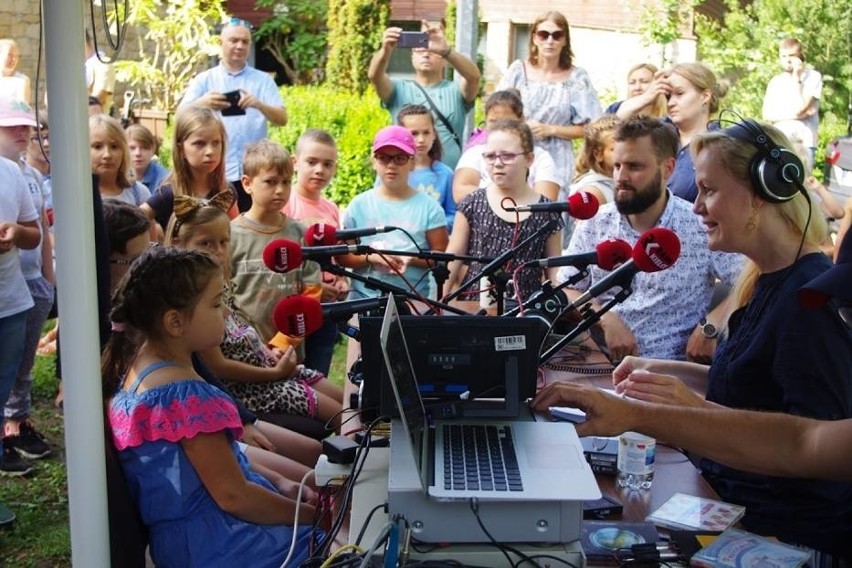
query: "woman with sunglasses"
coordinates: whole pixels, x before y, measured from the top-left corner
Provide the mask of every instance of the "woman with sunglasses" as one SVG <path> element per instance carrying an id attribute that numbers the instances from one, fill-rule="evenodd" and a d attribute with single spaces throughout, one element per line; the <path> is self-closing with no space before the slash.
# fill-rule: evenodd
<path id="1" fill-rule="evenodd" d="M 548 152 L 555 162 L 560 185 L 565 187 L 569 176 L 574 170 L 572 140 L 583 137 L 584 125 L 601 114 L 601 107 L 588 73 L 583 69 L 573 64 L 568 21 L 560 12 L 550 11 L 537 18 L 532 27 L 529 43 L 529 55 L 527 59 L 513 62 L 496 88 L 502 90 L 513 87 L 521 91 L 527 122 L 535 138 L 535 144 Z"/>

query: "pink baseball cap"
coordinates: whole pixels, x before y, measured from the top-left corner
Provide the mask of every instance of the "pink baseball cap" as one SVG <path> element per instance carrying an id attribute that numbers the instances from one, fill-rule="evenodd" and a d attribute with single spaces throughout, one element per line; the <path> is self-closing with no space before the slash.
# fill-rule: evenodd
<path id="1" fill-rule="evenodd" d="M 372 148 L 374 153 L 383 148 L 388 147 L 394 147 L 402 151 L 411 156 L 415 155 L 415 142 L 413 136 L 406 128 L 396 125 L 392 125 L 381 129 L 375 136 Z"/>
<path id="2" fill-rule="evenodd" d="M 19 100 L 8 98 L 0 98 L 0 127 L 29 126 L 37 128 L 38 124 L 29 106 L 24 102 Z"/>

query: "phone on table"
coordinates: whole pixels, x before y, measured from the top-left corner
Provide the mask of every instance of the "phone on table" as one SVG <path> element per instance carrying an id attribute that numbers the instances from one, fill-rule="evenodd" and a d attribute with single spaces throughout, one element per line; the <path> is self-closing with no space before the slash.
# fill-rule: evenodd
<path id="1" fill-rule="evenodd" d="M 402 31 L 398 43 L 398 47 L 403 48 L 424 48 L 428 47 L 428 32 L 420 32 Z"/>
<path id="2" fill-rule="evenodd" d="M 245 115 L 246 111 L 239 106 L 239 101 L 241 97 L 241 94 L 239 90 L 235 90 L 223 94 L 230 105 L 230 106 L 221 111 L 222 116 L 232 116 Z"/>

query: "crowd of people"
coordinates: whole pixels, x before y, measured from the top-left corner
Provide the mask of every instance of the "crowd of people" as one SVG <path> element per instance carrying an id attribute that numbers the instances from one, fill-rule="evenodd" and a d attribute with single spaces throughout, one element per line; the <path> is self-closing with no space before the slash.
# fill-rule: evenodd
<path id="1" fill-rule="evenodd" d="M 680 63 L 666 70 L 641 62 L 628 72 L 628 97 L 603 111 L 589 74 L 574 63 L 568 20 L 558 12 L 547 12 L 532 23 L 528 58 L 513 62 L 485 104 L 485 128 L 466 141 L 463 126 L 479 92 L 480 72 L 472 60 L 449 46 L 440 25 L 423 22 L 428 44 L 411 50 L 413 79 L 391 79 L 387 70 L 403 30 L 387 28 L 367 73 L 393 123 L 375 133 L 369 155 L 377 180 L 342 210 L 322 195 L 333 179 L 339 156 L 333 135 L 314 127 L 302 133 L 292 153 L 267 139 L 268 126 L 287 124 L 288 111 L 272 78 L 249 65 L 252 24 L 233 17 L 222 26 L 220 63 L 192 79 L 174 118 L 171 169 L 157 160 L 159 140 L 143 126 L 111 118 L 113 79 L 87 39 L 86 77 L 90 94 L 89 134 L 96 217 L 101 233 L 103 381 L 110 440 L 158 566 L 239 562 L 276 567 L 286 558 L 305 560 L 325 535 L 313 522 L 320 506 L 310 474 L 324 433 L 340 430 L 344 392 L 327 378 L 339 332 L 332 321 L 304 339 L 277 331 L 270 316 L 281 298 L 300 296 L 328 302 L 377 296 L 387 284 L 435 301 L 463 286 L 459 299 L 477 302 L 499 290 L 508 308 L 522 306 L 545 282 L 571 282 L 565 294 L 574 301 L 606 276 L 602 269 L 544 268 L 527 261 L 586 252 L 608 238 L 634 242 L 649 228 L 669 228 L 680 237 L 682 253 L 674 269 L 636 275 L 632 295 L 600 319 L 602 345 L 615 365 L 615 389 L 642 402 L 625 402 L 569 385 L 549 386 L 533 403 L 543 409 L 559 401 L 577 402 L 593 419 L 579 431 L 609 433 L 632 428 L 703 451 L 702 472 L 723 500 L 746 505 L 745 528 L 815 549 L 825 565 L 851 554 L 852 484 L 845 473 L 836 481 L 777 478 L 779 468 L 738 457 L 685 428 L 675 436 L 668 426 L 731 418 L 732 430 L 741 418 L 725 409 L 761 410 L 823 420 L 852 419 L 852 335 L 848 320 L 848 293 L 809 309 L 797 303 L 797 290 L 838 269 L 823 251 L 831 245 L 825 217 L 852 219 L 852 203 L 839 204 L 812 175 L 822 78 L 804 62 L 801 43 L 788 38 L 778 46 L 782 71 L 767 87 L 762 123 L 745 119 L 714 122 L 727 87 L 702 63 Z M 15 69 L 19 56 L 14 40 L 0 40 L 0 282 L 4 292 L 0 301 L 0 401 L 5 407 L 0 472 L 25 476 L 51 449 L 29 418 L 32 368 L 42 329 L 55 304 L 48 119 L 31 113 L 29 80 Z M 306 227 L 319 223 L 342 229 L 394 228 L 360 237 L 374 252 L 303 262 L 284 273 L 268 270 L 264 250 L 274 238 L 305 243 Z M 598 214 L 583 222 L 537 207 L 580 192 L 600 202 Z M 482 259 L 450 261 L 446 283 L 432 275 L 436 261 L 416 256 L 423 249 Z M 492 257 L 515 250 L 500 275 L 471 282 Z M 769 415 L 789 430 L 816 428 L 811 421 L 787 422 Z M 667 409 L 653 420 L 644 403 Z M 761 423 L 762 416 L 749 414 L 741 428 Z M 0 524 L 15 517 L 0 503 Z M 609 290 L 594 300 L 601 305 L 613 298 Z M 445 80 L 446 67 L 456 70 L 457 81 Z M 611 418 L 623 406 L 627 418 Z"/>

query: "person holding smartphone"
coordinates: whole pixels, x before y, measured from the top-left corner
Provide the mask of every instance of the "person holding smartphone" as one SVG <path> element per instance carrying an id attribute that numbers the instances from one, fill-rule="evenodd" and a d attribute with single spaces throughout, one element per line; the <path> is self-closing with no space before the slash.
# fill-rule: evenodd
<path id="1" fill-rule="evenodd" d="M 248 65 L 252 44 L 252 23 L 232 16 L 223 26 L 220 37 L 221 52 L 219 65 L 201 73 L 192 79 L 179 107 L 192 105 L 208 107 L 220 113 L 227 134 L 226 155 L 226 178 L 237 190 L 237 204 L 240 212 L 246 211 L 251 205 L 251 200 L 242 187 L 241 180 L 242 173 L 241 164 L 245 148 L 250 144 L 266 138 L 269 123 L 282 126 L 287 124 L 287 112 L 276 83 L 267 74 Z"/>
<path id="2" fill-rule="evenodd" d="M 811 168 L 814 162 L 815 149 L 818 141 L 819 108 L 822 86 L 822 75 L 811 66 L 805 64 L 802 46 L 799 40 L 792 38 L 784 38 L 779 44 L 779 60 L 783 71 L 772 78 L 767 86 L 763 102 L 762 115 L 764 120 L 772 123 L 790 138 L 798 138 L 808 150 Z"/>
<path id="3" fill-rule="evenodd" d="M 409 104 L 419 104 L 429 108 L 435 118 L 436 127 L 444 154 L 442 161 L 453 169 L 461 156 L 466 115 L 473 107 L 477 93 L 481 74 L 475 63 L 468 57 L 454 50 L 447 42 L 442 26 L 422 21 L 422 32 L 426 34 L 426 43 L 423 47 L 422 40 L 398 27 L 390 27 L 383 33 L 381 46 L 371 60 L 368 75 L 385 108 L 391 113 L 392 119 L 396 123 L 398 111 Z M 391 78 L 388 74 L 388 67 L 393 51 L 398 48 L 410 48 L 412 65 L 415 75 L 413 80 Z M 444 74 L 447 64 L 451 65 L 459 75 L 460 82 L 446 80 Z"/>

